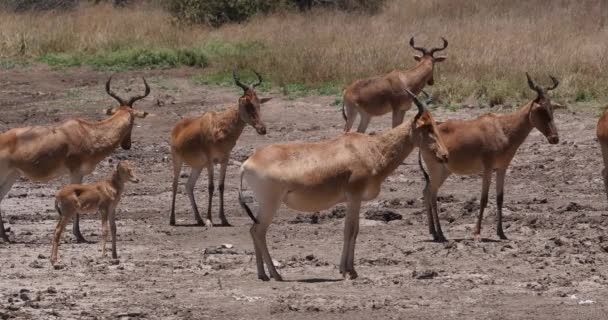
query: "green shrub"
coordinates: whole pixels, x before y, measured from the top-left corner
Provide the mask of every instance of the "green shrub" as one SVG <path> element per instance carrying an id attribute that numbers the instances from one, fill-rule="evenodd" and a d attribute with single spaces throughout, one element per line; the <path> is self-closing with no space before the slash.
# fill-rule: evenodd
<path id="1" fill-rule="evenodd" d="M 75 8 L 78 4 L 78 0 L 2 0 L 0 3 L 0 9 L 4 9 L 17 12 L 33 10 L 45 10 L 70 9 Z"/>
<path id="2" fill-rule="evenodd" d="M 199 23 L 211 25 L 216 27 L 228 22 L 241 22 L 258 13 L 266 13 L 283 7 L 287 4 L 287 0 L 189 0 L 166 0 L 167 8 L 181 21 L 185 21 L 191 23 Z"/>

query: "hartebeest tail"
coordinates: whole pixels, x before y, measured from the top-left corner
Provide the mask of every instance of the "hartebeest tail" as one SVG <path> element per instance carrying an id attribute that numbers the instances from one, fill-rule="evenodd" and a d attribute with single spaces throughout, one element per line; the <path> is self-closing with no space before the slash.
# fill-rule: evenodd
<path id="1" fill-rule="evenodd" d="M 240 206 L 244 209 L 249 217 L 250 217 L 254 224 L 259 224 L 258 220 L 257 219 L 254 215 L 251 210 L 246 203 L 243 196 L 243 179 L 244 171 L 243 167 L 242 167 L 240 171 L 240 176 L 239 197 L 239 202 Z M 242 165 L 244 166 L 245 164 Z"/>

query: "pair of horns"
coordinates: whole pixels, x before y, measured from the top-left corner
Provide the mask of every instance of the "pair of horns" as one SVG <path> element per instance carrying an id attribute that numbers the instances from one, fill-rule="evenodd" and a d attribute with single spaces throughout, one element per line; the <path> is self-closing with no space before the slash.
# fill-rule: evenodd
<path id="1" fill-rule="evenodd" d="M 136 96 L 132 97 L 128 100 L 126 101 L 120 97 L 115 93 L 111 90 L 110 84 L 111 84 L 112 77 L 111 75 L 106 83 L 106 92 L 113 98 L 119 102 L 120 106 L 124 106 L 133 107 L 133 104 L 137 101 L 144 98 L 149 95 L 150 91 L 150 88 L 145 78 L 142 77 L 145 87 L 145 91 L 144 95 Z"/>
<path id="2" fill-rule="evenodd" d="M 417 116 L 420 116 L 423 112 L 427 111 L 427 110 L 424 104 L 419 100 L 415 94 L 408 89 L 405 89 L 405 90 L 412 98 L 414 103 L 418 108 L 418 112 Z M 425 92 L 424 92 L 425 94 L 427 93 Z"/>
<path id="3" fill-rule="evenodd" d="M 414 37 L 411 37 L 410 41 L 409 42 L 410 46 L 414 49 L 421 52 L 424 55 L 429 54 L 432 58 L 434 54 L 435 53 L 446 49 L 448 45 L 448 41 L 443 37 L 441 37 L 441 38 L 443 42 L 443 46 L 440 48 L 432 48 L 429 50 L 423 47 L 416 47 L 415 44 Z"/>
<path id="4" fill-rule="evenodd" d="M 261 76 L 257 71 L 253 71 L 256 75 L 258 79 L 259 80 L 255 83 L 251 84 L 250 86 L 246 85 L 241 82 L 237 72 L 236 70 L 233 70 L 233 77 L 236 85 L 240 87 L 245 91 L 255 88 L 261 84 L 263 80 Z"/>
<path id="5" fill-rule="evenodd" d="M 536 84 L 532 79 L 528 73 L 526 71 L 526 75 L 529 87 L 533 90 L 537 92 L 538 96 L 540 97 L 544 96 L 546 92 L 553 90 L 559 85 L 559 80 L 550 74 L 549 76 L 553 83 L 553 84 L 554 85 L 543 88 Z"/>

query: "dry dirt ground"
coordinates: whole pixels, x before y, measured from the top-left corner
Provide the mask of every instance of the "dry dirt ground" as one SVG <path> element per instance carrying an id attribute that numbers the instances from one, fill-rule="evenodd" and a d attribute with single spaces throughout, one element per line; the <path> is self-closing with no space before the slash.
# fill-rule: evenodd
<path id="1" fill-rule="evenodd" d="M 430 243 L 421 199 L 422 179 L 414 153 L 388 178 L 379 197 L 363 206 L 361 228 L 356 251 L 356 264 L 360 277 L 353 281 L 341 280 L 337 267 L 342 244 L 343 206 L 328 212 L 301 214 L 282 207 L 269 232 L 269 247 L 286 282 L 257 281 L 252 243 L 248 231 L 251 222 L 236 202 L 238 166 L 255 148 L 272 143 L 303 140 L 312 141 L 338 136 L 344 123 L 337 108 L 330 105 L 334 97 L 311 97 L 292 99 L 273 92 L 274 99 L 262 108 L 262 116 L 268 127 L 268 136 L 257 136 L 252 128 L 246 128 L 233 153 L 226 184 L 227 216 L 234 227 L 207 228 L 191 226 L 194 221 L 184 189 L 185 175 L 180 180 L 177 209 L 179 227 L 169 226 L 171 168 L 168 139 L 171 128 L 180 118 L 211 110 L 222 110 L 237 100 L 238 89 L 197 86 L 192 80 L 195 69 L 146 72 L 153 93 L 135 106 L 153 115 L 137 121 L 131 151 L 117 150 L 110 159 L 102 162 L 87 182 L 107 176 L 117 159 L 128 158 L 136 167 L 144 182 L 129 186 L 119 207 L 118 236 L 119 264 L 99 255 L 100 222 L 95 215 L 82 221 L 83 233 L 92 243 L 75 244 L 70 231 L 66 231 L 59 251 L 63 269 L 54 269 L 49 262 L 51 236 L 57 216 L 53 208 L 53 194 L 67 179 L 62 178 L 45 185 L 19 180 L 2 203 L 2 212 L 15 244 L 0 243 L 0 319 L 106 319 L 110 318 L 157 319 L 252 319 L 263 318 L 292 319 L 377 319 L 606 319 L 608 286 L 608 214 L 600 174 L 602 165 L 595 137 L 596 111 L 559 111 L 556 116 L 562 142 L 552 146 L 535 130 L 520 149 L 507 175 L 505 203 L 506 241 L 496 241 L 494 225 L 495 201 L 493 193 L 482 231 L 487 240 L 479 243 L 472 241 L 472 228 L 477 212 L 481 182 L 479 177 L 450 177 L 440 192 L 441 217 L 448 243 Z M 81 69 L 55 71 L 38 67 L 0 72 L 0 132 L 18 126 L 52 124 L 74 117 L 103 120 L 102 110 L 114 103 L 102 90 L 108 74 Z M 140 72 L 117 74 L 115 88 L 132 93 L 141 91 Z M 438 119 L 465 118 L 490 111 L 503 112 L 510 111 L 469 108 L 451 112 L 441 108 L 433 111 Z M 387 223 L 363 218 L 369 210 L 391 210 L 404 218 Z M 202 212 L 206 212 L 206 178 L 201 176 L 196 193 Z M 372 122 L 372 131 L 389 127 L 390 115 Z"/>

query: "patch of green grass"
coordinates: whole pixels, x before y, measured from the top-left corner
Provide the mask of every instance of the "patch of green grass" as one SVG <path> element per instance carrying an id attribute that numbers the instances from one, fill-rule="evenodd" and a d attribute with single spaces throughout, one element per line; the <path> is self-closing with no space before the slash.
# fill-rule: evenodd
<path id="1" fill-rule="evenodd" d="M 594 93 L 588 90 L 583 89 L 579 90 L 575 93 L 575 95 L 574 100 L 577 102 L 587 102 L 592 101 L 596 99 L 595 95 Z"/>
<path id="2" fill-rule="evenodd" d="M 250 56 L 253 54 L 259 53 L 265 50 L 266 46 L 262 42 L 256 41 L 229 42 L 221 41 L 213 40 L 215 41 L 209 41 L 204 44 L 201 50 L 202 50 L 207 54 L 210 59 L 218 58 L 237 57 L 241 57 Z"/>
<path id="3" fill-rule="evenodd" d="M 128 69 L 157 68 L 173 68 L 182 66 L 201 67 L 206 67 L 209 63 L 207 56 L 202 49 L 121 49 L 119 50 L 104 52 L 92 55 L 88 55 L 83 53 L 51 53 L 43 55 L 39 60 L 44 63 L 58 67 L 71 67 L 85 65 L 91 66 L 97 69 L 121 70 Z"/>
<path id="4" fill-rule="evenodd" d="M 232 72 L 224 71 L 214 73 L 195 76 L 192 80 L 197 84 L 206 85 L 210 85 L 226 87 L 235 86 L 235 84 Z M 249 85 L 257 82 L 257 78 L 255 74 L 248 70 L 243 70 L 239 72 L 239 78 L 242 83 Z M 268 92 L 273 86 L 272 82 L 266 79 L 263 79 L 262 84 L 257 87 L 257 91 L 262 92 Z"/>

